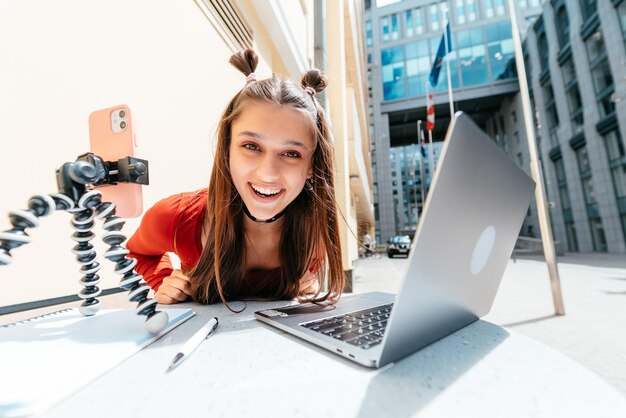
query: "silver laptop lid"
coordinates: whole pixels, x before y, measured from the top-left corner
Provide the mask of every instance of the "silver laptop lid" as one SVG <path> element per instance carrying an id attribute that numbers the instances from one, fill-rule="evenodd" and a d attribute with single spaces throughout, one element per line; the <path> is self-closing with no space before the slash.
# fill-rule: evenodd
<path id="1" fill-rule="evenodd" d="M 457 112 L 456 119 L 449 128 L 442 153 L 415 237 L 406 274 L 393 309 L 386 332 L 379 366 L 395 361 L 461 328 L 489 312 L 533 194 L 535 183 L 502 152 L 488 136 L 463 112 Z"/>

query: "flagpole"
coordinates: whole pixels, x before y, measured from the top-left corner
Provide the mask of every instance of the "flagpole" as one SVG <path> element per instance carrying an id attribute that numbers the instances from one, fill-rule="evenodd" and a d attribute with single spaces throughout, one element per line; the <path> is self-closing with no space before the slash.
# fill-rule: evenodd
<path id="1" fill-rule="evenodd" d="M 450 56 L 451 50 L 450 45 L 450 41 L 448 38 L 448 33 L 447 26 L 448 24 L 450 28 L 451 33 L 451 27 L 449 18 L 448 16 L 447 21 L 447 25 L 444 26 L 444 34 L 445 50 L 447 56 L 445 60 L 446 62 L 447 76 L 448 90 L 450 113 L 451 121 L 455 120 L 454 110 L 454 106 L 452 88 L 450 66 Z"/>
<path id="2" fill-rule="evenodd" d="M 434 156 L 434 152 L 432 144 L 432 130 L 428 128 L 429 144 L 429 156 L 430 168 L 431 180 L 434 173 L 435 167 Z M 426 84 L 427 108 L 427 113 L 428 111 L 429 95 L 430 94 L 429 89 L 429 83 L 427 79 Z M 434 102 L 433 105 L 434 107 Z"/>
<path id="3" fill-rule="evenodd" d="M 514 0 L 508 0 L 508 4 L 511 23 L 516 65 L 522 101 L 522 106 L 530 156 L 530 166 L 532 175 L 536 183 L 535 196 L 536 201 L 544 254 L 547 264 L 550 278 L 555 315 L 564 315 L 565 313 L 556 258 L 555 246 L 552 233 L 546 195 L 534 132 L 531 106 L 520 36 L 517 23 Z"/>
<path id="4" fill-rule="evenodd" d="M 419 148 L 420 166 L 420 174 L 421 192 L 422 210 L 423 212 L 425 202 L 424 183 L 425 183 L 424 174 L 423 159 L 423 155 L 421 151 L 422 147 L 421 139 L 423 138 L 423 132 L 421 128 L 422 121 L 418 120 L 417 126 L 418 130 L 418 144 Z M 416 197 L 416 208 L 417 206 L 417 195 Z M 416 214 L 420 211 L 416 210 Z M 416 223 L 416 230 L 417 228 L 417 221 Z M 415 186 L 415 181 L 414 184 Z"/>
<path id="5" fill-rule="evenodd" d="M 432 139 L 432 130 L 428 130 L 429 142 L 429 152 L 430 170 L 430 174 L 432 180 L 434 173 L 434 172 L 436 168 L 434 158 L 434 153 Z"/>

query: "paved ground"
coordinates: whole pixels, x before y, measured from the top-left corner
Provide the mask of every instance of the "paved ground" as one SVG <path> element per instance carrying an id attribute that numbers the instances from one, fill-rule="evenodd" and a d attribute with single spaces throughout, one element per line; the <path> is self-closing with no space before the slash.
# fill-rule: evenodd
<path id="1" fill-rule="evenodd" d="M 541 257 L 525 257 L 509 263 L 492 310 L 484 319 L 524 334 L 553 348 L 584 365 L 615 386 L 626 396 L 626 257 L 622 255 L 584 254 L 569 254 L 559 258 L 559 270 L 566 315 L 555 316 L 546 264 Z M 356 262 L 354 267 L 354 291 L 358 293 L 375 290 L 397 292 L 403 272 L 407 265 L 406 259 L 389 259 L 385 256 L 380 259 L 361 259 Z"/>

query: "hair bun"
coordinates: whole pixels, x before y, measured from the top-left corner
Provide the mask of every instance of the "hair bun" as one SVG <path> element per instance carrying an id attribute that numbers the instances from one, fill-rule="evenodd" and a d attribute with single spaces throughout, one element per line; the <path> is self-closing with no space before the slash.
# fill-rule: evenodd
<path id="1" fill-rule="evenodd" d="M 302 76 L 301 83 L 302 88 L 310 87 L 314 89 L 318 93 L 324 90 L 327 86 L 327 79 L 325 75 L 317 68 L 313 68 L 308 71 Z"/>
<path id="2" fill-rule="evenodd" d="M 230 57 L 229 62 L 231 64 L 240 71 L 247 77 L 250 73 L 254 73 L 258 65 L 259 58 L 255 51 L 251 49 L 245 49 L 247 50 L 240 51 L 234 54 Z"/>

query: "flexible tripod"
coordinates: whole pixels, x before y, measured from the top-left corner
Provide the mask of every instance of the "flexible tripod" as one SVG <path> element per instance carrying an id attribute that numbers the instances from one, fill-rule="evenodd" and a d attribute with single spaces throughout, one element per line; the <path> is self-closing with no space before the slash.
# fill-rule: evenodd
<path id="1" fill-rule="evenodd" d="M 170 321 L 166 312 L 156 311 L 157 301 L 147 297 L 150 288 L 134 269 L 137 260 L 125 257 L 130 253 L 122 244 L 127 238 L 121 231 L 126 220 L 115 215 L 116 209 L 115 203 L 102 201 L 100 192 L 91 188 L 96 186 L 121 182 L 148 184 L 148 162 L 134 157 L 127 157 L 114 161 L 105 161 L 90 152 L 78 157 L 76 161 L 63 164 L 56 172 L 58 192 L 45 195 L 35 195 L 28 200 L 28 209 L 11 211 L 8 216 L 13 228 L 0 233 L 0 266 L 10 264 L 12 260 L 10 251 L 30 242 L 31 238 L 24 229 L 39 226 L 39 217 L 48 215 L 55 210 L 63 210 L 72 214 L 71 224 L 74 231 L 72 238 L 77 244 L 72 249 L 83 275 L 79 282 L 83 288 L 78 294 L 83 301 L 79 308 L 80 313 L 86 316 L 96 315 L 100 307 L 100 302 L 95 298 L 102 292 L 96 285 L 101 281 L 97 273 L 101 266 L 96 260 L 97 254 L 90 242 L 96 235 L 91 231 L 95 225 L 94 218 L 102 219 L 104 232 L 102 239 L 110 247 L 104 254 L 105 258 L 115 263 L 115 273 L 123 276 L 119 284 L 121 288 L 129 291 L 128 300 L 137 303 L 136 314 L 146 316 L 145 329 L 152 333 L 158 333 Z"/>

